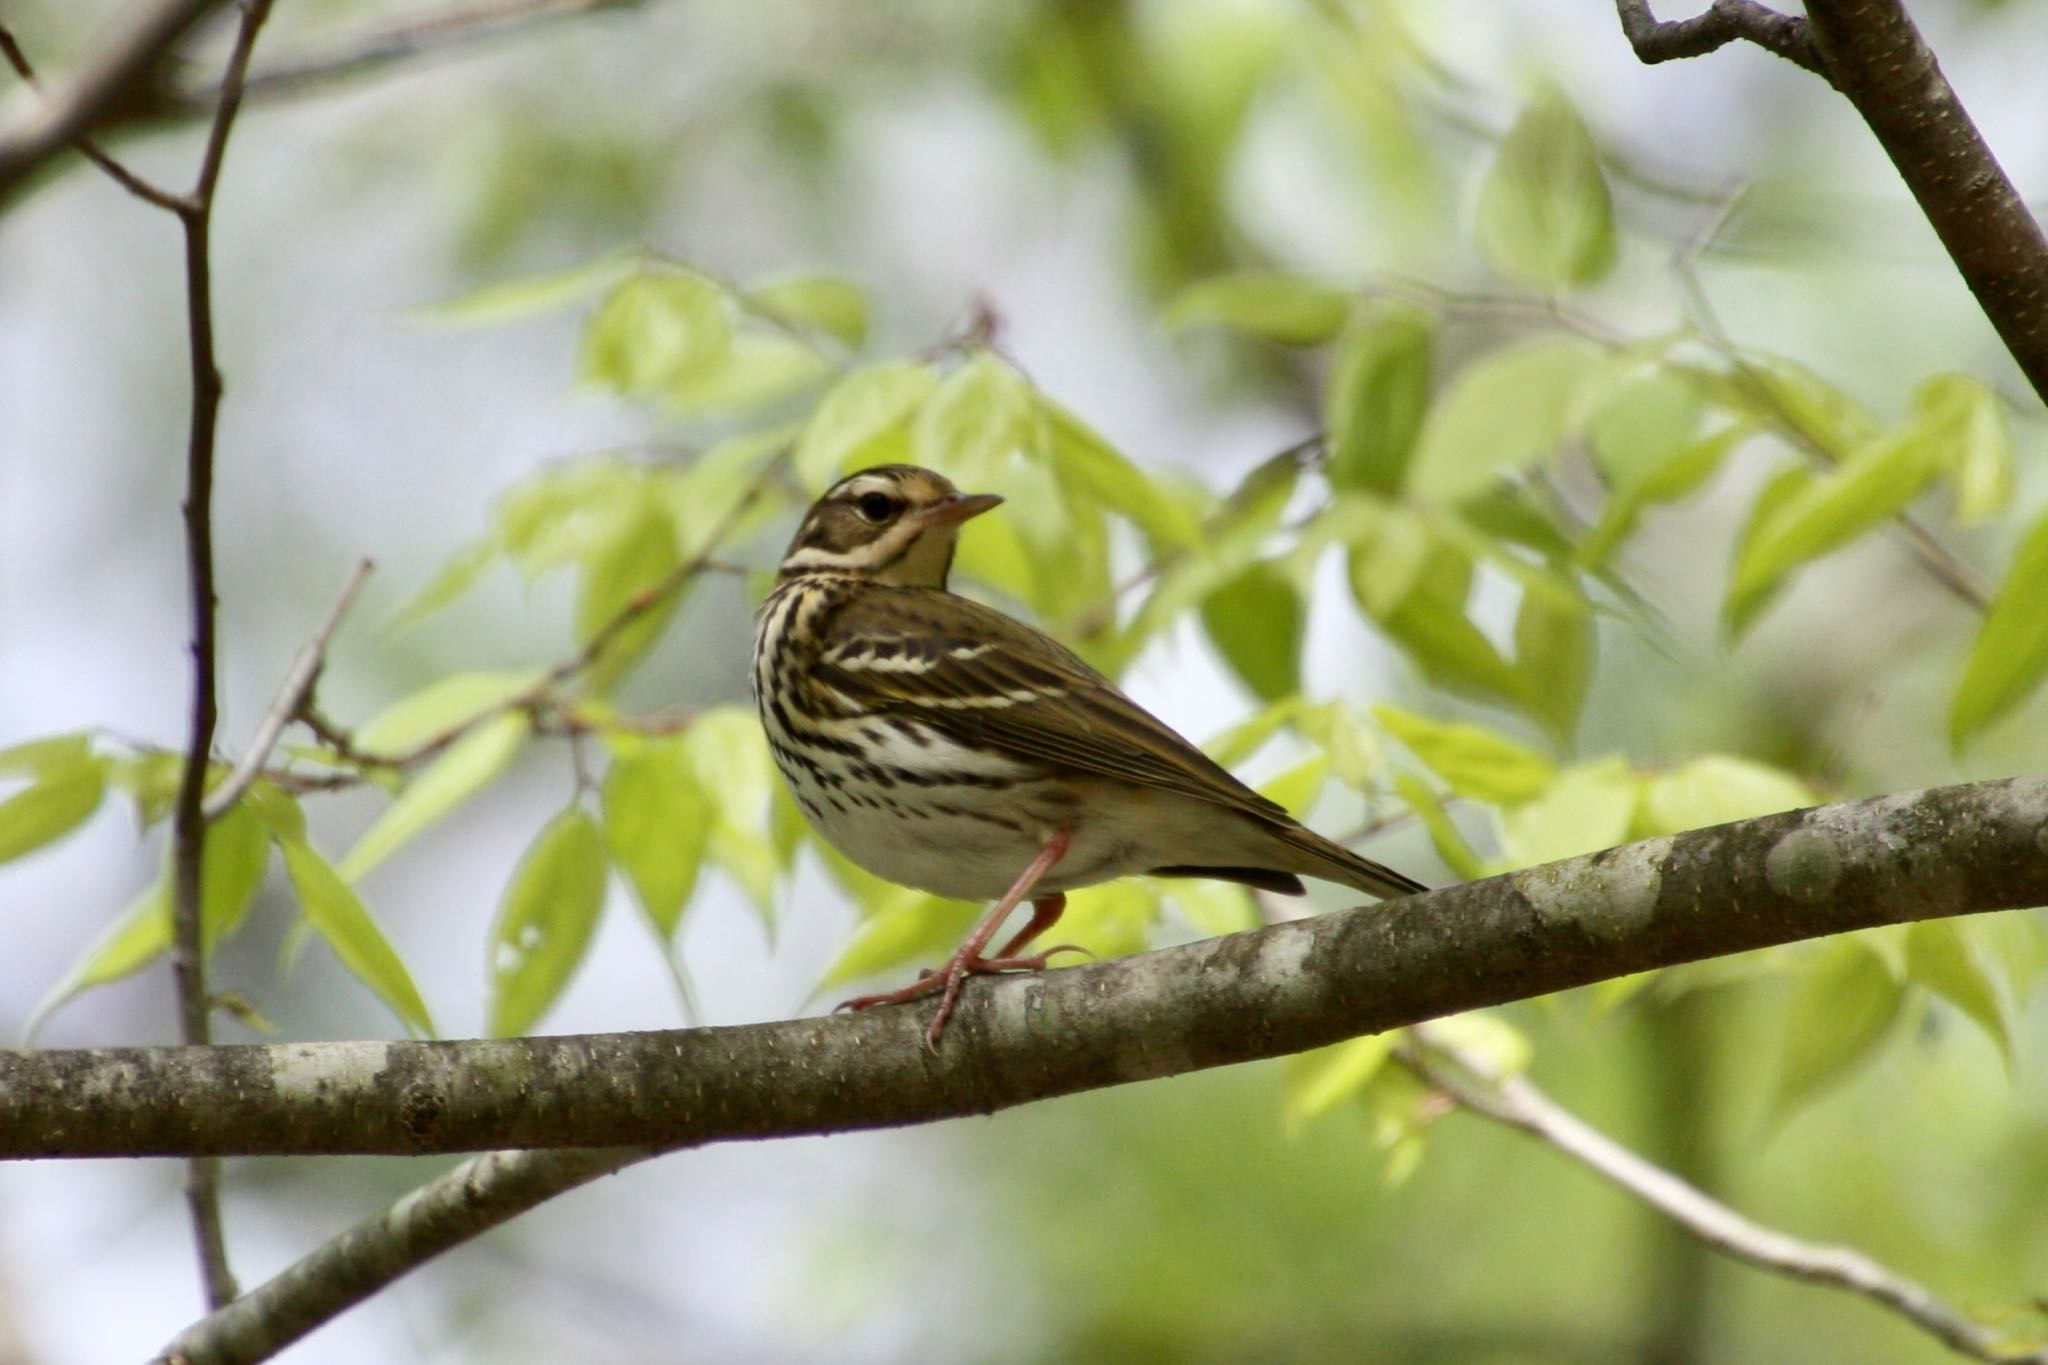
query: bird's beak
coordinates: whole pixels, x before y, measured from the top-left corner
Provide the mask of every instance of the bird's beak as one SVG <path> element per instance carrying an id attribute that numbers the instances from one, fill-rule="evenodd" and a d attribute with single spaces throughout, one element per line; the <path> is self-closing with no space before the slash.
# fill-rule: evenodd
<path id="1" fill-rule="evenodd" d="M 955 494 L 944 501 L 933 505 L 922 514 L 921 520 L 928 526 L 955 526 L 992 509 L 1003 502 L 1003 497 L 991 494 Z"/>

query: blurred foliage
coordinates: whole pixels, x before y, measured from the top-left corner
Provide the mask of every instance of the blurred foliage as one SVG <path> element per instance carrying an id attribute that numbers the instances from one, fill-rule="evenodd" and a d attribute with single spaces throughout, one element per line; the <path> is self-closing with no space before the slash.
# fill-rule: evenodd
<path id="1" fill-rule="evenodd" d="M 491 1031 L 538 1026 L 583 960 L 615 871 L 666 951 L 710 873 L 739 886 L 767 922 L 796 869 L 816 861 L 861 914 L 820 989 L 925 962 L 957 941 L 976 909 L 882 882 L 814 839 L 781 788 L 746 702 L 636 715 L 619 698 L 706 574 L 766 568 L 800 509 L 836 477 L 869 464 L 913 460 L 1008 501 L 963 538 L 960 585 L 1047 626 L 1112 676 L 1175 639 L 1200 638 L 1243 691 L 1247 714 L 1207 739 L 1219 762 L 1263 767 L 1262 791 L 1326 829 L 1429 846 L 1454 877 L 1478 877 L 1643 838 L 1953 774 L 1829 761 L 1786 688 L 1731 741 L 1700 743 L 1679 713 L 1715 683 L 1638 700 L 1648 654 L 1760 660 L 1754 637 L 1826 565 L 1897 545 L 1945 598 L 1941 623 L 1892 648 L 1938 659 L 1949 681 L 1916 726 L 1958 756 L 2019 717 L 2038 725 L 2048 664 L 2048 512 L 2015 468 L 2040 437 L 1983 374 L 1927 373 L 1883 413 L 1813 363 L 1731 339 L 1690 290 L 1710 231 L 1642 281 L 1673 248 L 1625 182 L 1646 178 L 1555 82 L 1518 92 L 1458 90 L 1414 35 L 1426 7 L 1386 0 L 1305 4 L 1046 0 L 967 17 L 911 5 L 879 36 L 857 15 L 816 21 L 860 61 L 766 63 L 683 135 L 608 108 L 571 121 L 513 98 L 474 119 L 449 248 L 491 282 L 421 312 L 437 324 L 493 328 L 570 310 L 582 339 L 562 374 L 637 415 L 650 440 L 541 467 L 505 493 L 399 616 L 411 628 L 495 574 L 574 583 L 558 658 L 439 678 L 354 728 L 328 725 L 212 828 L 204 913 L 209 949 L 245 929 L 275 848 L 309 928 L 409 1031 L 432 1031 L 427 1003 L 356 887 L 543 745 L 575 773 L 575 798 L 530 838 L 486 943 Z M 1450 1299 L 1500 1298 L 1473 1338 L 1388 1345 L 1383 1359 L 1630 1359 L 1649 1327 L 1557 1249 L 1579 1192 L 1469 1196 L 1507 1154 L 1491 1135 L 1436 1157 L 1443 1107 L 1380 1036 L 1350 1041 L 1250 1079 L 1209 1080 L 1221 1103 L 1153 1089 L 1037 1116 L 1060 1146 L 1003 1197 L 1037 1240 L 1052 1359 L 1350 1358 L 1389 1313 L 1454 1279 Z M 635 244 L 544 274 L 509 272 L 557 236 L 640 237 L 710 143 L 753 137 L 815 196 L 829 200 L 849 101 L 919 63 L 971 76 L 1057 170 L 1112 163 L 1124 200 L 1132 281 L 1183 355 L 1228 394 L 1295 412 L 1315 433 L 1223 485 L 1140 463 L 1017 363 L 995 317 L 907 344 L 892 337 L 890 289 L 802 266 L 754 279 Z M 1649 1017 L 1707 999 L 1745 1078 L 1711 1138 L 1745 1148 L 1948 1048 L 1961 1020 L 2037 1091 L 2039 1011 L 2028 1012 L 2048 951 L 2035 917 L 1932 922 L 1609 982 L 1564 1000 L 1447 1023 L 1506 1073 L 1595 1046 L 1655 1073 Z M 80 733 L 0 752 L 0 862 L 54 844 L 119 795 L 146 829 L 167 817 L 176 758 Z M 1354 268 L 1282 248 L 1247 149 L 1285 119 L 1334 137 L 1367 248 Z M 1136 879 L 1074 894 L 1061 934 L 1102 956 L 1257 924 L 1262 908 L 1240 887 Z M 1343 618 L 1381 638 L 1405 667 L 1406 705 L 1304 689 L 1309 630 Z M 163 884 L 143 889 L 44 1006 L 141 969 L 169 944 Z M 386 787 L 391 803 L 333 863 L 317 849 L 301 802 L 354 782 Z M 1430 1223 L 1441 1205 L 1536 1273 L 1521 1291 L 1464 1267 Z M 1987 1301 L 2015 1301 L 2048 1264 L 2038 1231 L 2008 1230 L 2009 1271 L 1961 1268 Z M 1562 1063 L 1612 1115 L 1664 1102 L 1581 1057 Z M 1096 1195 L 1132 1171 L 1126 1218 L 1092 1208 L 1081 1247 L 1059 1167 Z M 1713 602 L 1720 633 L 1668 618 L 1656 600 L 1670 582 Z M 1895 594 L 1873 580 L 1830 610 L 1883 621 Z M 1446 134 L 1451 97 L 1488 101 L 1495 126 Z M 1631 705 L 1660 713 L 1652 752 L 1616 740 Z M 1957 551 L 1953 534 L 1989 563 L 1989 592 Z M 1721 207 L 1670 194 L 1713 228 Z M 2037 1155 L 2025 1207 L 2044 1199 Z"/>

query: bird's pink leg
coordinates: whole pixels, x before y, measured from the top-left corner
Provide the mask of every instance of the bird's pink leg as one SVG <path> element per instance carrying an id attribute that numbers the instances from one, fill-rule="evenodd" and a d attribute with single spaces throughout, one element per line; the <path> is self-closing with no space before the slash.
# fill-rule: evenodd
<path id="1" fill-rule="evenodd" d="M 983 957 L 983 950 L 1015 907 L 1029 896 L 1032 889 L 1064 856 L 1072 843 L 1072 829 L 1061 829 L 1054 834 L 940 971 L 923 973 L 918 981 L 900 990 L 858 997 L 844 1002 L 837 1008 L 857 1011 L 884 1004 L 903 1003 L 938 992 L 941 1001 L 926 1035 L 927 1046 L 935 1051 L 968 975 L 1042 969 L 1051 953 L 1070 949 L 1065 946 L 1029 957 L 1018 957 L 1014 954 L 1057 920 L 1064 906 L 1064 896 L 1057 894 L 1035 899 L 1032 920 L 993 956 Z"/>

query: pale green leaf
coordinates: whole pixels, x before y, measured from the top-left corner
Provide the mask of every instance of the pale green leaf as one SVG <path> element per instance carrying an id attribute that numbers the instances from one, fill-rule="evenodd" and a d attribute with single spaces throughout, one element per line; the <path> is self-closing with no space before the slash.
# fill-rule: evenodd
<path id="1" fill-rule="evenodd" d="M 604 906 L 606 866 L 605 844 L 594 820 L 578 806 L 559 815 L 540 831 L 512 877 L 492 935 L 489 1033 L 495 1037 L 525 1034 L 551 1007 L 585 956 Z"/>
<path id="2" fill-rule="evenodd" d="M 711 550 L 713 538 L 724 532 L 734 541 L 748 533 L 748 516 L 739 511 L 749 497 L 763 490 L 764 474 L 771 462 L 791 449 L 801 427 L 787 424 L 760 431 L 750 431 L 718 443 L 685 467 L 659 469 L 651 477 L 651 493 L 665 508 L 675 531 L 678 553 L 689 559 Z M 753 511 L 762 515 L 774 515 L 776 498 L 757 495 Z"/>
<path id="3" fill-rule="evenodd" d="M 1014 454 L 1034 445 L 1035 400 L 1029 385 L 1013 369 L 988 352 L 976 353 L 944 378 L 919 407 L 911 426 L 912 462 L 947 474 L 965 486 L 978 486 Z"/>
<path id="4" fill-rule="evenodd" d="M 1471 1063 L 1490 1079 L 1504 1079 L 1519 1075 L 1526 1071 L 1532 1059 L 1533 1049 L 1528 1037 L 1501 1015 L 1493 1011 L 1479 1010 L 1452 1015 L 1432 1021 L 1425 1026 L 1426 1039 L 1431 1046 L 1445 1048 Z"/>
<path id="5" fill-rule="evenodd" d="M 1883 429 L 1870 411 L 1838 386 L 1796 362 L 1769 355 L 1745 355 L 1740 381 L 1723 386 L 1722 399 L 1779 430 L 1789 430 L 1795 438 L 1813 442 L 1835 459 L 1844 459 L 1854 450 L 1878 439 Z"/>
<path id="6" fill-rule="evenodd" d="M 1029 548 L 1012 517 L 1001 515 L 978 517 L 966 527 L 958 540 L 954 571 L 959 575 L 992 588 L 1018 602 L 1035 603 L 1038 596 L 1038 576 Z"/>
<path id="7" fill-rule="evenodd" d="M 1249 888 L 1238 884 L 1203 878 L 1173 878 L 1162 881 L 1162 894 L 1196 930 L 1207 936 L 1218 936 L 1258 927 L 1263 920 Z"/>
<path id="8" fill-rule="evenodd" d="M 1306 626 L 1306 608 L 1293 581 L 1271 561 L 1254 564 L 1207 596 L 1200 609 L 1205 632 L 1229 666 L 1261 701 L 1274 702 L 1301 690 L 1300 661 Z"/>
<path id="9" fill-rule="evenodd" d="M 1258 785 L 1258 792 L 1282 807 L 1298 819 L 1305 817 L 1320 794 L 1329 773 L 1330 765 L 1328 757 L 1317 755 Z"/>
<path id="10" fill-rule="evenodd" d="M 644 470 L 618 457 L 603 456 L 577 460 L 550 468 L 502 496 L 497 507 L 497 533 L 507 556 L 529 582 L 568 565 L 580 564 L 618 537 L 643 513 L 649 494 Z"/>
<path id="11" fill-rule="evenodd" d="M 1613 756 L 1566 768 L 1542 794 L 1502 812 L 1502 835 L 1505 854 L 1514 867 L 1528 867 L 1610 848 L 1626 842 L 1640 795 L 1640 781 L 1621 757 Z"/>
<path id="12" fill-rule="evenodd" d="M 338 961 L 377 996 L 411 1033 L 430 1037 L 435 1030 L 427 1008 L 404 964 L 356 893 L 309 842 L 293 839 L 280 843 L 287 870 L 308 922 L 335 954 Z"/>
<path id="13" fill-rule="evenodd" d="M 1409 470 L 1408 489 L 1421 502 L 1452 505 L 1488 491 L 1502 478 L 1525 470 L 1545 460 L 1577 425 L 1580 398 L 1604 361 L 1602 351 L 1590 341 L 1570 335 L 1545 335 L 1492 353 L 1461 370 L 1425 420 Z"/>
<path id="14" fill-rule="evenodd" d="M 1478 245 L 1491 266 L 1506 278 L 1542 290 L 1591 283 L 1610 271 L 1617 255 L 1613 208 L 1598 148 L 1573 106 L 1556 89 L 1546 89 L 1530 102 L 1502 140 L 1480 189 L 1476 226 Z"/>
<path id="15" fill-rule="evenodd" d="M 982 908 L 972 904 L 929 896 L 921 896 L 864 918 L 847 944 L 827 967 L 817 987 L 818 991 L 884 973 L 913 963 L 934 961 L 947 955 L 969 932 Z"/>
<path id="16" fill-rule="evenodd" d="M 1378 625 L 1434 684 L 1491 700 L 1520 701 L 1523 684 L 1520 676 L 1465 614 L 1475 568 L 1468 551 L 1444 539 L 1414 515 L 1398 509 L 1382 519 L 1378 531 L 1353 550 L 1349 559 L 1350 579 L 1356 598 Z"/>
<path id="17" fill-rule="evenodd" d="M 1413 773 L 1401 772 L 1394 777 L 1396 790 L 1423 825 L 1439 855 L 1461 881 L 1475 880 L 1486 875 L 1483 861 L 1451 820 L 1439 796 Z"/>
<path id="18" fill-rule="evenodd" d="M 357 881 L 391 854 L 479 792 L 504 771 L 526 741 L 530 731 L 530 719 L 520 712 L 507 712 L 485 721 L 423 769 L 363 834 L 339 864 L 342 877 L 351 882 Z"/>
<path id="19" fill-rule="evenodd" d="M 1810 482 L 1763 514 L 1760 510 L 1735 562 L 1729 594 L 1729 620 L 1749 620 L 1758 604 L 1793 570 L 1850 542 L 1903 510 L 1939 471 L 1941 449 L 1923 430 L 1913 427 L 1864 447 L 1830 474 Z"/>
<path id="20" fill-rule="evenodd" d="M 1784 1043 L 1773 1109 L 1781 1118 L 1851 1069 L 1881 1042 L 1899 1013 L 1904 988 L 1878 955 L 1858 939 L 1841 937 L 1821 947 L 1817 964 L 1800 983 L 1781 1034 Z"/>
<path id="21" fill-rule="evenodd" d="M 413 316 L 432 322 L 461 325 L 494 325 L 519 320 L 567 307 L 612 286 L 633 267 L 633 257 L 626 253 L 614 253 L 565 269 L 490 283 L 469 292 L 410 310 Z"/>
<path id="22" fill-rule="evenodd" d="M 1295 720 L 1304 704 L 1298 696 L 1281 699 L 1211 738 L 1201 747 L 1217 762 L 1227 768 L 1234 768 L 1263 746 L 1270 738 Z"/>
<path id="23" fill-rule="evenodd" d="M 26 741 L 0 750 L 0 776 L 26 775 L 39 778 L 51 772 L 72 768 L 90 757 L 90 733 L 81 731 Z"/>
<path id="24" fill-rule="evenodd" d="M 353 741 L 360 750 L 377 755 L 401 755 L 457 729 L 534 687 L 541 675 L 536 671 L 515 672 L 466 672 L 441 678 L 387 708 L 358 730 Z"/>
<path id="25" fill-rule="evenodd" d="M 795 464 L 800 481 L 814 497 L 845 473 L 874 462 L 870 450 L 885 434 L 903 427 L 938 386 L 938 375 L 926 364 L 904 361 L 888 361 L 854 369 L 823 395 L 804 427 L 795 448 Z"/>
<path id="26" fill-rule="evenodd" d="M 23 1033 L 31 1044 L 50 1015 L 88 989 L 127 977 L 140 970 L 169 950 L 172 936 L 168 882 L 161 878 L 128 906 L 85 952 L 69 973 L 46 993 L 32 1010 Z"/>
<path id="27" fill-rule="evenodd" d="M 407 629 L 450 604 L 471 589 L 498 559 L 503 547 L 497 535 L 491 534 L 472 542 L 448 559 L 432 579 L 404 603 L 394 615 L 393 628 L 399 630 Z"/>
<path id="28" fill-rule="evenodd" d="M 237 931 L 245 920 L 268 866 L 271 834 L 265 823 L 249 805 L 240 803 L 207 826 L 202 866 L 201 919 L 203 945 L 207 951 Z"/>
<path id="29" fill-rule="evenodd" d="M 1068 893 L 1066 909 L 1051 937 L 1024 951 L 1041 951 L 1055 942 L 1070 943 L 1084 950 L 1084 954 L 1059 954 L 1054 960 L 1054 965 L 1077 965 L 1091 958 L 1108 959 L 1142 951 L 1148 946 L 1151 929 L 1159 919 L 1163 884 L 1147 879 L 1127 878 Z"/>
<path id="30" fill-rule="evenodd" d="M 1349 304 L 1346 295 L 1323 284 L 1297 275 L 1249 272 L 1215 277 L 1197 282 L 1181 292 L 1166 310 L 1164 321 L 1174 331 L 1198 324 L 1218 324 L 1290 346 L 1313 346 L 1331 339 L 1343 325 Z"/>
<path id="31" fill-rule="evenodd" d="M 1690 495 L 1717 473 L 1735 447 L 1752 434 L 1748 426 L 1738 425 L 1719 429 L 1685 445 L 1660 464 L 1640 474 L 1630 471 L 1627 488 L 1612 495 L 1594 528 L 1584 536 L 1572 555 L 1575 562 L 1588 568 L 1601 566 L 1634 530 L 1643 510 L 1654 503 L 1680 500 Z"/>
<path id="32" fill-rule="evenodd" d="M 1981 730 L 2033 694 L 2048 671 L 2048 539 L 2048 517 L 2041 518 L 2026 534 L 1979 630 L 1963 672 L 1950 712 L 1951 744 L 1959 750 Z"/>
<path id="33" fill-rule="evenodd" d="M 1906 971 L 1909 979 L 1946 999 L 1985 1031 L 2011 1066 L 2014 1060 L 2010 1008 L 1997 977 L 1973 931 L 1975 926 L 1959 920 L 1942 919 L 1917 922 L 1906 931 Z"/>
<path id="34" fill-rule="evenodd" d="M 1635 834 L 1639 837 L 1677 833 L 1814 805 L 1818 796 L 1809 785 L 1781 769 L 1740 757 L 1716 754 L 1699 757 L 1645 781 Z"/>
<path id="35" fill-rule="evenodd" d="M 1784 507 L 1804 496 L 1820 479 L 1804 466 L 1794 465 L 1782 469 L 1765 483 L 1735 544 L 1734 560 L 1739 563 Z M 1724 625 L 1732 637 L 1739 637 L 1776 595 L 1783 583 L 1775 583 L 1764 591 L 1739 599 L 1731 594 L 1724 605 Z"/>
<path id="36" fill-rule="evenodd" d="M 1940 374 L 1923 383 L 1914 395 L 1921 422 L 1927 426 L 1940 447 L 1943 470 L 1955 487 L 1957 521 L 1965 524 L 1980 521 L 2006 510 L 2014 491 L 2014 450 L 2006 403 L 1998 393 L 1980 380 L 1963 374 Z"/>
<path id="37" fill-rule="evenodd" d="M 40 763 L 41 770 L 34 783 L 0 803 L 0 864 L 18 858 L 60 839 L 87 821 L 98 809 L 106 790 L 106 764 L 81 748 L 64 757 L 51 756 Z"/>
<path id="38" fill-rule="evenodd" d="M 1624 374 L 1593 404 L 1588 423 L 1588 447 L 1595 467 L 1607 488 L 1617 497 L 1633 494 L 1691 446 L 1705 406 L 1697 386 L 1683 375 L 1664 368 L 1640 368 Z"/>
<path id="39" fill-rule="evenodd" d="M 583 376 L 628 395 L 668 392 L 721 360 L 731 345 L 732 333 L 725 293 L 714 281 L 688 271 L 660 267 L 635 274 L 615 286 L 586 325 L 583 341 Z"/>
<path id="40" fill-rule="evenodd" d="M 745 301 L 750 308 L 791 326 L 820 331 L 835 338 L 850 349 L 858 350 L 866 341 L 870 322 L 870 299 L 862 288 L 844 279 L 831 276 L 804 276 L 765 284 L 750 292 Z"/>
<path id="41" fill-rule="evenodd" d="M 641 598 L 667 583 L 681 563 L 674 528 L 666 514 L 649 505 L 630 530 L 587 562 L 576 605 L 575 626 L 578 643 L 588 645 L 631 608 L 643 607 L 633 621 L 614 632 L 586 674 L 592 692 L 608 693 L 655 644 L 681 601 L 681 590 L 673 590 L 643 605 Z"/>
<path id="42" fill-rule="evenodd" d="M 1376 731 L 1368 727 L 1351 708 L 1341 703 L 1302 707 L 1296 725 L 1302 734 L 1320 746 L 1331 762 L 1333 774 L 1343 783 L 1361 791 L 1370 791 L 1384 763 Z"/>
<path id="43" fill-rule="evenodd" d="M 606 845 L 652 923 L 665 938 L 673 935 L 694 890 L 716 815 L 714 801 L 698 782 L 680 741 L 666 739 L 630 748 L 613 761 L 601 792 Z"/>
<path id="44" fill-rule="evenodd" d="M 1038 405 L 1051 426 L 1053 465 L 1064 488 L 1076 491 L 1137 525 L 1158 546 L 1193 547 L 1202 539 L 1199 519 L 1183 504 L 1169 496 L 1109 442 L 1066 408 L 1045 398 Z"/>
<path id="45" fill-rule="evenodd" d="M 822 382 L 834 373 L 834 366 L 811 345 L 790 336 L 773 333 L 742 333 L 714 360 L 693 369 L 660 392 L 667 409 L 678 416 L 697 417 L 743 412 L 773 404 Z"/>
<path id="46" fill-rule="evenodd" d="M 1514 624 L 1516 667 L 1523 681 L 1523 710 L 1565 742 L 1573 736 L 1593 675 L 1597 637 L 1592 610 L 1582 599 L 1559 599 L 1555 594 L 1530 589 L 1524 593 Z"/>
<path id="47" fill-rule="evenodd" d="M 1402 1036 L 1400 1030 L 1366 1035 L 1299 1055 L 1289 1063 L 1282 1119 L 1290 1133 L 1298 1132 L 1305 1125 L 1330 1113 L 1343 1103 L 1353 1100 L 1378 1074 Z"/>
<path id="48" fill-rule="evenodd" d="M 1403 486 L 1414 447 L 1430 403 L 1436 328 L 1434 315 L 1413 305 L 1391 300 L 1363 303 L 1353 313 L 1335 349 L 1322 407 L 1328 448 L 1327 474 L 1334 487 L 1394 495 Z"/>
<path id="49" fill-rule="evenodd" d="M 1542 794 L 1558 776 L 1552 764 L 1533 750 L 1473 723 L 1436 721 L 1392 705 L 1384 704 L 1373 707 L 1373 717 L 1457 794 L 1495 805 L 1516 805 Z"/>

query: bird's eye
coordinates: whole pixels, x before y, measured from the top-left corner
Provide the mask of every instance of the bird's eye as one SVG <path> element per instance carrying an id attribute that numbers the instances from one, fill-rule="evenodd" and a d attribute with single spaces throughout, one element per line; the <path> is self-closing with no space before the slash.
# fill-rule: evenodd
<path id="1" fill-rule="evenodd" d="M 898 501 L 886 493 L 870 492 L 862 495 L 855 502 L 856 511 L 868 522 L 878 525 L 888 520 L 898 509 Z"/>

